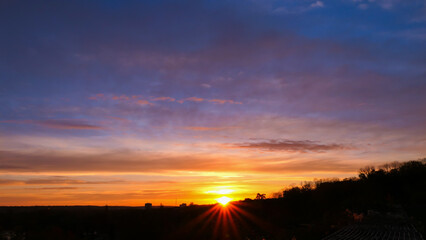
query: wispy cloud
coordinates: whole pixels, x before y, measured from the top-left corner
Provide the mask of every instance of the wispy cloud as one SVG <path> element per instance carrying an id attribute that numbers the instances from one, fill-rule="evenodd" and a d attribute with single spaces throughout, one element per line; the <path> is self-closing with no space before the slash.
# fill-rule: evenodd
<path id="1" fill-rule="evenodd" d="M 88 98 L 91 100 L 99 100 L 106 101 L 110 100 L 133 104 L 138 105 L 147 105 L 152 106 L 155 105 L 141 96 L 139 95 L 134 95 L 130 96 L 126 95 L 109 95 L 109 96 L 105 94 L 97 94 L 90 97 Z M 163 101 L 166 99 L 160 98 L 156 98 L 152 100 L 155 101 Z"/>
<path id="2" fill-rule="evenodd" d="M 153 98 L 152 101 L 165 101 L 174 102 L 175 100 L 175 98 L 169 97 L 155 97 L 157 98 Z"/>
<path id="3" fill-rule="evenodd" d="M 212 99 L 207 101 L 218 104 L 227 104 L 225 103 L 234 104 L 242 104 L 242 102 L 237 102 L 232 100 L 218 99 Z"/>
<path id="4" fill-rule="evenodd" d="M 25 124 L 32 124 L 39 125 L 45 127 L 58 129 L 81 130 L 100 130 L 105 129 L 103 126 L 90 123 L 89 122 L 85 120 L 75 119 L 50 119 L 46 120 L 10 120 L 0 121 L 0 123 L 4 123 Z"/>
<path id="5" fill-rule="evenodd" d="M 83 184 L 113 184 L 124 183 L 124 181 L 123 180 L 105 181 L 91 181 L 75 179 L 67 177 L 59 176 L 52 176 L 54 177 L 44 178 L 39 178 L 31 179 L 24 181 L 25 184 L 30 185 L 46 185 L 44 184 L 53 185 L 64 185 Z"/>
<path id="6" fill-rule="evenodd" d="M 324 3 L 321 1 L 317 1 L 315 2 L 310 5 L 312 8 L 323 7 L 324 7 Z"/>
<path id="7" fill-rule="evenodd" d="M 150 105 L 150 106 L 154 105 L 154 104 L 146 100 L 138 100 L 136 103 L 139 105 Z"/>
<path id="8" fill-rule="evenodd" d="M 39 187 L 37 188 L 25 188 L 28 190 L 75 190 L 80 188 L 74 187 Z"/>
<path id="9" fill-rule="evenodd" d="M 227 130 L 231 128 L 236 128 L 234 127 L 209 127 L 193 126 L 187 126 L 189 127 L 184 127 L 184 129 L 194 131 L 216 131 Z"/>
<path id="10" fill-rule="evenodd" d="M 350 149 L 349 147 L 344 145 L 338 144 L 321 144 L 317 142 L 308 140 L 297 141 L 291 140 L 277 140 L 273 139 L 271 140 L 266 140 L 255 142 L 250 142 L 237 144 L 233 144 L 233 146 L 239 148 L 258 149 L 268 151 L 277 151 L 300 152 L 323 152 L 335 150 L 341 150 Z"/>
<path id="11" fill-rule="evenodd" d="M 155 97 L 150 97 L 150 101 L 146 100 L 142 96 L 138 95 L 131 96 L 123 95 L 115 95 L 108 97 L 104 94 L 97 94 L 88 98 L 91 100 L 114 100 L 118 101 L 134 103 L 142 105 L 154 105 L 149 101 L 177 102 L 181 104 L 185 102 L 197 102 L 195 103 L 208 102 L 218 104 L 242 104 L 242 102 L 232 100 L 228 99 L 208 99 L 200 97 L 189 97 L 178 100 L 176 98 L 167 96 Z M 202 87 L 210 87 L 210 84 Z"/>
<path id="12" fill-rule="evenodd" d="M 202 102 L 206 100 L 204 98 L 194 97 L 189 97 L 187 98 L 179 101 L 182 103 L 186 101 L 197 102 Z"/>
<path id="13" fill-rule="evenodd" d="M 122 100 L 126 101 L 130 100 L 130 97 L 129 97 L 125 95 L 120 95 L 122 96 L 113 96 L 112 99 L 115 100 Z"/>
<path id="14" fill-rule="evenodd" d="M 100 181 L 91 181 L 69 178 L 71 177 L 57 176 L 50 176 L 52 177 L 36 178 L 32 178 L 24 180 L 10 179 L 0 179 L 0 185 L 80 185 L 85 184 L 83 185 L 98 184 L 117 184 L 124 183 L 124 181 L 122 180 Z"/>
<path id="15" fill-rule="evenodd" d="M 55 120 L 51 119 L 53 120 L 35 121 L 36 125 L 37 124 L 45 126 L 50 128 L 65 129 L 70 129 L 91 130 L 99 130 L 104 129 L 104 127 L 97 125 L 92 124 L 87 122 L 83 120 L 77 120 L 69 119 L 59 120 Z"/>
<path id="16" fill-rule="evenodd" d="M 0 160 L 0 171 L 32 172 L 39 171 L 56 172 L 54 171 L 75 172 L 152 172 L 175 171 L 204 171 L 211 170 L 228 172 L 240 168 L 245 164 L 242 159 L 234 160 L 233 168 L 226 166 L 227 159 L 223 157 L 219 158 L 213 155 L 202 155 L 192 156 L 189 154 L 172 154 L 174 155 L 156 153 L 122 150 L 123 151 L 101 152 L 94 154 L 84 154 L 77 152 L 70 154 L 64 153 L 60 151 L 47 151 L 27 153 L 23 153 L 12 151 L 0 151 L 3 157 Z M 8 166 L 5 170 L 2 166 Z"/>
<path id="17" fill-rule="evenodd" d="M 89 97 L 90 100 L 96 100 L 105 98 L 104 94 L 103 93 L 99 93 L 94 95 Z"/>
<path id="18" fill-rule="evenodd" d="M 23 174 L 36 172 L 47 173 L 92 173 L 114 173 L 127 174 L 132 173 L 177 175 L 190 172 L 195 175 L 207 172 L 224 173 L 264 173 L 273 172 L 277 173 L 316 172 L 353 172 L 363 166 L 361 162 L 352 163 L 329 156 L 319 157 L 315 160 L 303 157 L 302 151 L 320 152 L 324 149 L 335 149 L 335 146 L 315 146 L 298 143 L 299 146 L 285 147 L 286 151 L 298 152 L 294 156 L 287 158 L 276 156 L 272 158 L 266 158 L 259 161 L 258 157 L 242 157 L 220 154 L 196 154 L 184 153 L 173 156 L 143 152 L 128 151 L 112 152 L 105 151 L 95 154 L 83 154 L 79 153 L 67 154 L 60 152 L 40 152 L 24 153 L 8 151 L 0 152 L 4 158 L 0 159 L 0 165 L 14 162 L 17 168 L 0 169 L 0 172 L 15 173 Z M 26 180 L 6 179 L 0 179 L 0 184 L 5 185 L 72 185 L 121 183 L 116 181 L 89 181 L 65 177 L 51 177 L 47 178 L 34 178 Z M 275 151 L 282 151 L 283 147 L 261 145 L 260 149 L 271 148 Z M 316 164 L 307 164 L 305 163 L 316 161 Z M 251 146 L 248 148 L 258 148 L 258 146 Z M 244 144 L 243 148 L 248 147 Z"/>
<path id="19" fill-rule="evenodd" d="M 381 8 L 385 10 L 390 10 L 394 8 L 398 5 L 403 5 L 403 4 L 407 5 L 406 2 L 407 1 L 395 0 L 353 0 L 351 1 L 355 3 L 360 5 L 358 5 L 358 8 L 364 10 L 368 8 L 368 4 L 374 4 Z M 419 0 L 418 4 L 420 2 Z"/>
<path id="20" fill-rule="evenodd" d="M 183 103 L 186 101 L 195 102 L 208 102 L 216 104 L 242 104 L 242 102 L 238 102 L 233 100 L 225 99 L 208 99 L 196 97 L 191 97 L 183 99 L 182 99 L 176 102 Z"/>

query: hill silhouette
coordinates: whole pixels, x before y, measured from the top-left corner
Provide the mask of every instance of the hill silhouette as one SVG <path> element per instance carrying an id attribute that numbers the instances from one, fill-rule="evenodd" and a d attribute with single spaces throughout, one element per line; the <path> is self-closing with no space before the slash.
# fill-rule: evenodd
<path id="1" fill-rule="evenodd" d="M 367 167 L 360 170 L 358 177 L 340 180 L 336 179 L 329 179 L 307 182 L 300 186 L 287 189 L 277 198 L 264 199 L 264 195 L 259 193 L 254 200 L 249 199 L 231 203 L 226 208 L 219 205 L 193 205 L 186 207 L 166 207 L 147 209 L 132 207 L 97 207 L 85 206 L 63 207 L 0 207 L 0 239 L 169 239 L 309 239 L 321 239 L 347 226 L 358 224 L 381 226 L 397 226 L 393 229 L 404 228 L 409 225 L 425 236 L 426 208 L 426 159 L 417 161 L 386 164 L 379 168 Z"/>

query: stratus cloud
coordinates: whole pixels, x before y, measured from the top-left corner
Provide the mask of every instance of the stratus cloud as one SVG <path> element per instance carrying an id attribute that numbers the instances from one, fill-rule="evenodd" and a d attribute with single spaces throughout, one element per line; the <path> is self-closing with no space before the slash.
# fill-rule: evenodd
<path id="1" fill-rule="evenodd" d="M 126 95 L 115 95 L 107 97 L 106 95 L 101 93 L 99 94 L 94 95 L 88 98 L 91 100 L 111 100 L 123 102 L 140 105 L 146 105 L 153 106 L 154 104 L 147 100 L 141 98 L 143 97 L 139 95 L 128 96 Z M 158 101 L 162 100 L 166 100 L 161 98 L 157 98 L 152 101 Z"/>
<path id="2" fill-rule="evenodd" d="M 234 101 L 235 100 L 223 99 L 208 99 L 196 97 L 191 97 L 183 99 L 182 99 L 176 102 L 183 103 L 186 101 L 195 102 L 208 102 L 218 104 L 242 104 L 242 102 Z"/>
<path id="3" fill-rule="evenodd" d="M 85 122 L 87 121 L 81 120 L 75 120 L 71 119 L 67 120 L 68 119 L 62 120 L 55 120 L 51 119 L 53 120 L 37 121 L 34 123 L 45 126 L 50 128 L 65 129 L 71 129 L 92 130 L 96 130 L 105 129 L 101 126 L 95 125 Z"/>
<path id="4" fill-rule="evenodd" d="M 184 127 L 185 130 L 198 131 L 217 131 L 226 130 L 230 128 L 231 127 L 209 127 L 193 126 L 187 126 L 189 127 Z"/>
<path id="5" fill-rule="evenodd" d="M 27 124 L 32 124 L 39 125 L 45 127 L 59 129 L 85 130 L 101 130 L 105 128 L 99 125 L 92 124 L 84 120 L 76 119 L 50 119 L 48 120 L 12 120 L 0 121 L 3 123 Z"/>
<path id="6" fill-rule="evenodd" d="M 28 190 L 37 190 L 35 191 L 42 190 L 71 190 L 80 189 L 76 187 L 41 187 L 39 188 L 25 188 Z"/>
<path id="7" fill-rule="evenodd" d="M 122 183 L 126 182 L 122 180 L 104 181 L 89 181 L 77 179 L 61 176 L 51 176 L 53 177 L 35 178 L 25 180 L 7 179 L 0 179 L 0 185 L 72 185 L 93 184 L 111 184 Z"/>
<path id="8" fill-rule="evenodd" d="M 328 160 L 327 164 L 323 165 L 319 164 L 314 166 L 303 164 L 306 161 L 299 155 L 282 163 L 280 158 L 261 161 L 257 158 L 241 158 L 233 156 L 218 154 L 180 154 L 171 156 L 167 154 L 159 154 L 147 152 L 133 151 L 105 151 L 95 154 L 69 153 L 65 153 L 58 151 L 40 151 L 25 153 L 13 151 L 0 151 L 0 172 L 12 173 L 45 172 L 52 172 L 56 173 L 61 172 L 87 172 L 94 173 L 98 172 L 133 173 L 167 173 L 168 175 L 172 172 L 180 173 L 181 172 L 247 172 L 257 173 L 266 172 L 270 172 L 271 168 L 283 173 L 296 172 L 314 172 L 318 171 L 339 172 L 349 172 L 354 171 L 363 165 L 344 162 L 341 160 Z M 55 184 L 68 185 L 77 184 L 93 184 L 93 182 L 82 182 L 78 179 L 58 178 L 59 179 L 47 178 L 41 178 L 24 182 L 13 179 L 3 179 L 4 184 L 31 185 Z M 9 165 L 8 168 L 2 169 L 4 165 Z M 319 162 L 325 161 L 322 159 L 315 160 Z M 339 168 L 335 168 L 335 165 L 339 165 Z"/>
<path id="9" fill-rule="evenodd" d="M 238 170 L 243 168 L 248 169 L 246 162 L 242 159 L 237 159 L 233 160 L 233 168 L 227 166 L 229 159 L 206 155 L 192 156 L 185 154 L 173 156 L 162 154 L 157 154 L 146 152 L 130 151 L 125 150 L 121 151 L 104 151 L 96 154 L 70 153 L 65 153 L 58 151 L 37 151 L 26 153 L 11 151 L 0 151 L 0 172 L 59 172 L 151 172 L 174 171 L 215 171 L 226 172 Z"/>
<path id="10" fill-rule="evenodd" d="M 208 102 L 218 104 L 242 104 L 242 102 L 232 100 L 228 99 L 209 99 L 198 97 L 192 96 L 194 97 L 188 97 L 183 99 L 177 100 L 175 98 L 166 96 L 163 96 L 159 97 L 150 97 L 150 101 L 158 101 L 175 102 L 175 101 L 182 104 L 182 103 L 187 102 Z M 142 105 L 152 105 L 154 104 L 148 101 L 149 100 L 142 99 L 141 100 L 142 96 L 136 95 L 132 96 L 122 95 L 115 95 L 111 97 L 107 97 L 103 94 L 95 94 L 97 95 L 90 96 L 89 99 L 92 100 L 110 100 L 108 99 L 125 102 L 130 102 Z"/>
<path id="11" fill-rule="evenodd" d="M 344 145 L 338 144 L 321 144 L 317 142 L 308 140 L 297 141 L 291 140 L 277 140 L 273 139 L 271 140 L 267 140 L 256 142 L 252 142 L 236 144 L 232 145 L 235 147 L 241 148 L 258 149 L 268 151 L 278 151 L 299 152 L 322 152 L 334 150 L 340 150 L 349 149 L 350 147 Z"/>

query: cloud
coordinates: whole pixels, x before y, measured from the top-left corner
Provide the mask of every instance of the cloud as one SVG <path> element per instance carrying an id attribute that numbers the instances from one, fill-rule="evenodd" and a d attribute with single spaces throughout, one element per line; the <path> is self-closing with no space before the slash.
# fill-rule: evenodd
<path id="1" fill-rule="evenodd" d="M 315 2 L 310 5 L 312 8 L 323 7 L 324 7 L 324 3 L 321 1 L 317 1 Z"/>
<path id="2" fill-rule="evenodd" d="M 21 181 L 10 179 L 0 179 L 0 185 L 20 185 L 24 183 Z"/>
<path id="3" fill-rule="evenodd" d="M 47 120 L 10 120 L 0 121 L 2 123 L 28 124 L 32 124 L 39 125 L 45 127 L 57 129 L 74 130 L 100 130 L 105 129 L 103 126 L 92 124 L 84 120 L 76 119 L 51 119 Z"/>
<path id="4" fill-rule="evenodd" d="M 88 130 L 100 130 L 104 129 L 104 127 L 97 125 L 91 124 L 83 120 L 68 119 L 60 120 L 55 120 L 51 120 L 35 121 L 35 123 L 43 126 L 51 128 L 63 129 L 67 129 Z"/>
<path id="5" fill-rule="evenodd" d="M 148 105 L 153 106 L 154 104 L 144 99 L 140 99 L 143 97 L 139 95 L 134 95 L 130 96 L 126 95 L 115 95 L 107 97 L 105 94 L 97 94 L 90 97 L 88 98 L 91 100 L 110 100 L 119 101 L 125 103 L 135 104 L 140 105 Z M 173 99 L 171 98 L 164 97 L 161 97 L 153 99 L 153 101 L 163 101 L 167 100 L 170 101 Z"/>
<path id="6" fill-rule="evenodd" d="M 308 152 L 323 152 L 335 150 L 342 150 L 349 149 L 349 147 L 344 145 L 338 144 L 320 144 L 314 141 L 306 140 L 301 141 L 285 140 L 276 140 L 272 139 L 274 140 L 270 140 L 254 142 L 235 144 L 232 145 L 239 148 L 258 149 L 268 151 L 276 151 L 299 152 L 303 153 Z"/>
<path id="7" fill-rule="evenodd" d="M 208 99 L 196 97 L 190 97 L 178 101 L 176 102 L 183 103 L 186 101 L 197 102 L 208 102 L 216 104 L 242 104 L 242 102 L 238 102 L 233 100 L 223 99 Z"/>
<path id="8" fill-rule="evenodd" d="M 52 177 L 36 178 L 32 178 L 24 180 L 10 179 L 0 179 L 0 185 L 79 185 L 100 184 L 121 184 L 126 182 L 122 180 L 99 181 L 91 181 L 76 179 L 71 178 L 62 176 L 50 176 Z"/>
<path id="9" fill-rule="evenodd" d="M 185 101 L 200 102 L 202 102 L 206 99 L 195 97 L 190 97 L 183 100 Z"/>
<path id="10" fill-rule="evenodd" d="M 243 104 L 240 102 L 236 102 L 232 100 L 218 99 L 212 99 L 207 101 L 218 104 L 223 104 L 227 103 L 232 104 Z"/>
<path id="11" fill-rule="evenodd" d="M 217 131 L 229 129 L 229 127 L 206 127 L 194 126 L 188 126 L 190 127 L 185 127 L 183 128 L 187 130 L 198 131 Z"/>
<path id="12" fill-rule="evenodd" d="M 379 0 L 378 2 L 379 6 L 383 8 L 384 9 L 388 10 L 392 9 L 397 2 L 399 2 L 399 0 Z"/>
<path id="13" fill-rule="evenodd" d="M 92 96 L 89 97 L 90 100 L 95 100 L 104 99 L 105 97 L 106 96 L 102 93 L 97 93 L 99 94 L 96 94 Z"/>
<path id="14" fill-rule="evenodd" d="M 137 151 L 124 150 L 110 151 L 105 151 L 94 154 L 87 154 L 79 152 L 67 153 L 59 151 L 36 151 L 29 153 L 24 153 L 13 151 L 1 151 L 0 166 L 9 166 L 6 169 L 0 168 L 0 171 L 15 172 L 55 172 L 59 171 L 70 172 L 153 172 L 176 171 L 223 171 L 228 172 L 233 170 L 240 169 L 246 164 L 242 159 L 237 159 L 233 160 L 233 168 L 227 166 L 228 159 L 224 157 L 218 158 L 213 155 L 207 155 L 201 154 L 193 156 L 195 154 L 166 154 Z M 42 183 L 52 181 L 49 179 L 39 179 L 33 182 Z M 66 179 L 59 179 L 59 182 L 63 181 L 66 182 L 70 180 Z"/>
<path id="15" fill-rule="evenodd" d="M 74 187 L 41 187 L 39 188 L 25 188 L 28 190 L 73 190 L 78 189 L 80 188 Z"/>
<path id="16" fill-rule="evenodd" d="M 355 163 L 351 164 L 342 160 L 341 161 L 332 159 L 332 160 L 323 159 L 319 160 L 314 159 L 314 160 L 290 161 L 285 164 L 273 164 L 258 166 L 257 170 L 271 173 L 275 172 L 299 172 L 297 173 L 304 172 L 325 172 L 354 173 L 363 165 L 359 163 Z"/>
<path id="17" fill-rule="evenodd" d="M 358 7 L 359 9 L 364 10 L 368 9 L 368 4 L 359 4 Z"/>
<path id="18" fill-rule="evenodd" d="M 154 101 L 165 101 L 174 102 L 175 100 L 175 98 L 169 97 L 157 97 L 151 100 Z"/>
<path id="19" fill-rule="evenodd" d="M 146 100 L 139 100 L 138 99 L 137 104 L 142 105 L 150 105 L 150 106 L 154 105 L 154 104 Z"/>
<path id="20" fill-rule="evenodd" d="M 131 99 L 129 97 L 125 95 L 120 95 L 122 96 L 113 96 L 112 99 L 115 100 L 122 100 L 127 101 Z"/>
<path id="21" fill-rule="evenodd" d="M 298 143 L 299 146 L 286 147 L 287 151 L 297 152 L 295 156 L 284 158 L 278 155 L 273 158 L 265 158 L 259 161 L 260 156 L 244 157 L 212 153 L 208 154 L 191 152 L 187 154 L 183 153 L 174 155 L 136 151 L 106 151 L 95 154 L 65 153 L 58 151 L 40 151 L 28 153 L 22 153 L 14 151 L 4 151 L 0 152 L 3 157 L 0 161 L 0 165 L 12 162 L 20 168 L 8 169 L 0 169 L 0 172 L 14 173 L 30 173 L 37 172 L 46 173 L 51 172 L 56 173 L 61 172 L 62 174 L 75 172 L 82 173 L 142 173 L 171 175 L 190 172 L 194 174 L 206 172 L 223 173 L 266 173 L 272 169 L 276 172 L 288 173 L 301 172 L 312 172 L 321 171 L 338 172 L 342 170 L 346 172 L 353 171 L 364 165 L 358 160 L 356 164 L 338 159 L 332 161 L 330 156 L 324 156 L 327 160 L 317 158 L 317 162 L 328 161 L 327 164 L 307 165 L 302 163 L 309 161 L 299 153 L 305 151 L 320 152 L 334 147 L 328 146 Z M 38 178 L 21 181 L 20 184 L 31 185 L 55 184 L 60 185 L 99 184 L 108 183 L 108 181 L 83 181 L 78 179 L 55 177 L 57 178 Z M 282 151 L 282 147 L 261 145 L 260 149 L 273 148 L 273 151 Z M 4 179 L 5 183 L 11 183 L 16 179 Z M 259 148 L 259 146 L 249 146 L 249 148 Z M 339 169 L 333 167 L 337 164 Z M 246 144 L 241 148 L 247 148 Z"/>
<path id="22" fill-rule="evenodd" d="M 359 3 L 358 8 L 364 10 L 368 8 L 368 4 L 375 4 L 379 7 L 385 10 L 390 10 L 394 8 L 395 8 L 396 5 L 406 5 L 404 6 L 410 5 L 409 1 L 393 0 L 353 0 L 351 1 L 357 4 Z M 413 1 L 414 5 L 415 7 L 415 5 L 420 3 L 422 6 L 421 1 L 417 2 Z"/>
<path id="23" fill-rule="evenodd" d="M 110 184 L 123 183 L 125 182 L 121 180 L 107 181 L 90 181 L 75 179 L 70 178 L 61 176 L 51 176 L 53 177 L 45 178 L 41 178 L 29 179 L 25 181 L 24 180 L 24 184 L 29 185 L 65 185 L 84 184 Z"/>
<path id="24" fill-rule="evenodd" d="M 209 99 L 198 97 L 190 97 L 186 98 L 176 101 L 176 99 L 172 97 L 169 97 L 163 96 L 161 97 L 151 97 L 151 101 L 158 101 L 175 102 L 175 101 L 179 103 L 190 102 L 209 102 L 217 104 L 242 104 L 242 102 L 238 102 L 233 100 L 223 99 Z M 121 95 L 119 96 L 115 95 L 111 97 L 110 98 L 110 99 L 114 100 L 127 101 L 131 101 L 136 103 L 140 105 L 153 105 L 152 103 L 147 100 L 141 99 L 140 100 L 141 96 L 137 95 L 131 96 L 132 97 L 125 95 Z M 94 100 L 107 100 L 108 98 L 106 98 L 104 94 L 96 94 L 96 95 L 89 97 L 89 99 Z M 205 86 L 203 83 L 203 87 L 208 88 L 211 86 L 207 84 Z"/>
<path id="25" fill-rule="evenodd" d="M 21 166 L 10 164 L 0 164 L 0 171 L 5 170 L 7 171 L 8 169 L 13 170 L 20 169 L 25 171 L 24 169 L 28 168 L 27 167 Z M 0 152 L 1 154 L 1 150 Z"/>

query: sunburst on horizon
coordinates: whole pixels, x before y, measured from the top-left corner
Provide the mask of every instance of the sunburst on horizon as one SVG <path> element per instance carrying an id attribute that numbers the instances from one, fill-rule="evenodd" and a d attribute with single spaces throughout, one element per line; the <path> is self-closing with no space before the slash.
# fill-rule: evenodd
<path id="1" fill-rule="evenodd" d="M 222 197 L 221 197 L 217 199 L 216 199 L 218 203 L 219 203 L 223 206 L 226 206 L 232 199 L 228 197 L 224 196 Z"/>

